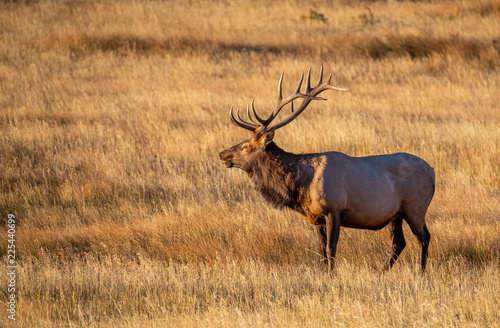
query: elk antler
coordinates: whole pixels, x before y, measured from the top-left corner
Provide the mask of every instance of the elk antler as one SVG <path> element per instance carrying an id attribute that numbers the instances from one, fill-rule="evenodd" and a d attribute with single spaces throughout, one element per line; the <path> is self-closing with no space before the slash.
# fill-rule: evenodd
<path id="1" fill-rule="evenodd" d="M 326 100 L 325 98 L 317 97 L 318 94 L 329 89 L 346 92 L 350 91 L 347 89 L 336 87 L 330 84 L 332 75 L 331 73 L 327 81 L 328 82 L 323 82 L 323 65 L 322 65 L 318 82 L 316 86 L 311 89 L 310 80 L 311 67 L 309 68 L 306 79 L 307 80 L 306 93 L 304 94 L 300 92 L 300 91 L 304 76 L 303 72 L 295 91 L 291 95 L 283 99 L 282 92 L 282 85 L 284 73 L 282 73 L 278 86 L 278 95 L 277 104 L 270 116 L 266 119 L 260 118 L 256 112 L 254 105 L 255 97 L 252 101 L 251 106 L 254 118 L 251 115 L 249 106 L 247 106 L 247 116 L 249 121 L 243 120 L 239 114 L 239 109 L 236 109 L 236 119 L 233 113 L 233 107 L 229 110 L 230 118 L 233 123 L 254 133 L 254 138 L 256 139 L 260 138 L 263 134 L 280 128 L 290 123 L 305 110 L 312 100 Z M 276 118 L 283 107 L 291 102 L 291 115 L 287 118 L 271 127 L 269 127 L 272 121 Z M 293 101 L 300 98 L 304 99 L 296 111 L 294 111 Z"/>

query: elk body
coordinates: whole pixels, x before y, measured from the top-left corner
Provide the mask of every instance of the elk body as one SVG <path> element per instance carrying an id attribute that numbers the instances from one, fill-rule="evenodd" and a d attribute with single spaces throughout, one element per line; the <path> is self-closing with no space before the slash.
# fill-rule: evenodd
<path id="1" fill-rule="evenodd" d="M 252 132 L 252 137 L 220 153 L 220 158 L 227 168 L 234 167 L 239 168 L 246 172 L 253 181 L 257 189 L 268 202 L 278 207 L 288 207 L 302 214 L 316 229 L 320 253 L 326 260 L 329 270 L 332 269 L 341 227 L 376 230 L 387 227 L 392 239 L 392 251 L 384 267 L 388 269 L 393 265 L 406 245 L 402 227 L 403 220 L 407 223 L 422 245 L 421 269 L 425 271 L 430 235 L 425 223 L 425 215 L 434 193 L 435 187 L 434 170 L 422 159 L 411 154 L 403 153 L 363 157 L 352 157 L 339 152 L 333 152 L 302 154 L 292 154 L 281 149 L 273 142 L 274 132 L 294 120 L 309 104 L 312 100 L 326 100 L 317 96 L 325 90 L 349 91 L 330 84 L 331 74 L 327 82 L 323 82 L 323 68 L 321 68 L 320 79 L 315 87 L 310 87 L 310 69 L 307 75 L 306 93 L 301 93 L 302 76 L 296 89 L 289 97 L 282 99 L 282 74 L 278 88 L 278 102 L 276 107 L 267 119 L 260 118 L 256 112 L 252 100 L 252 113 L 247 105 L 247 119 L 242 119 L 238 110 L 230 109 L 230 118 L 233 123 Z M 284 106 L 291 103 L 291 115 L 280 122 L 270 126 L 273 121 Z M 294 111 L 293 100 L 302 99 L 299 108 Z"/>

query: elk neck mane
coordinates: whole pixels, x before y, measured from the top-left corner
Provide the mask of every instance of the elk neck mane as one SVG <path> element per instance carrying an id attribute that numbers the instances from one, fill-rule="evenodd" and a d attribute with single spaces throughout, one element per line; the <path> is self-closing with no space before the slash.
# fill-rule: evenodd
<path id="1" fill-rule="evenodd" d="M 253 168 L 252 179 L 256 188 L 270 204 L 278 208 L 288 207 L 298 211 L 303 211 L 300 202 L 305 192 L 305 186 L 309 184 L 312 177 L 308 178 L 306 174 L 305 164 L 300 161 L 304 155 L 298 155 L 284 151 L 273 142 L 270 142 L 267 146 L 264 152 Z"/>

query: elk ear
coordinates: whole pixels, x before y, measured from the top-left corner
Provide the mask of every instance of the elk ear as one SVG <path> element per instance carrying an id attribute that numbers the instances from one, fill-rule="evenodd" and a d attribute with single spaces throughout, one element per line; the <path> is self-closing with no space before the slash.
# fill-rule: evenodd
<path id="1" fill-rule="evenodd" d="M 258 140 L 258 142 L 263 149 L 273 140 L 274 136 L 274 130 L 267 132 L 261 136 Z"/>

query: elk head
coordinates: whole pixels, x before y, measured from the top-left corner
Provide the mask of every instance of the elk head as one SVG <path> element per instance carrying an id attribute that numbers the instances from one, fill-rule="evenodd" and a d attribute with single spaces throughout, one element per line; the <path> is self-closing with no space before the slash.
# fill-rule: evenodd
<path id="1" fill-rule="evenodd" d="M 300 91 L 304 77 L 303 72 L 295 91 L 289 96 L 283 99 L 282 92 L 282 85 L 284 73 L 282 73 L 278 86 L 277 105 L 273 111 L 267 119 L 260 118 L 255 110 L 254 103 L 255 97 L 252 101 L 251 106 L 247 106 L 247 118 L 246 120 L 241 117 L 238 109 L 236 109 L 236 118 L 232 106 L 229 112 L 231 122 L 240 127 L 252 132 L 251 138 L 221 152 L 219 157 L 227 168 L 234 167 L 239 168 L 252 175 L 253 169 L 262 157 L 268 144 L 272 141 L 276 130 L 290 123 L 303 112 L 312 100 L 327 100 L 317 96 L 322 92 L 330 89 L 334 90 L 347 92 L 347 89 L 336 87 L 330 84 L 332 76 L 331 74 L 326 82 L 323 82 L 323 67 L 322 65 L 318 82 L 315 87 L 311 87 L 310 80 L 310 75 L 311 69 L 308 70 L 306 79 L 307 83 L 305 93 Z M 281 110 L 286 104 L 291 104 L 291 113 L 287 118 L 280 122 L 270 126 Z M 302 99 L 300 106 L 295 110 L 293 100 Z"/>

